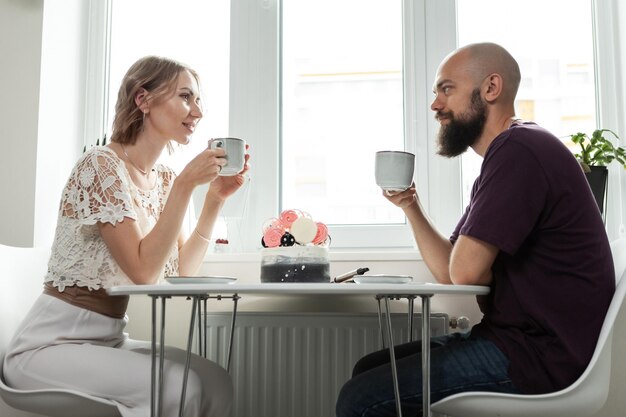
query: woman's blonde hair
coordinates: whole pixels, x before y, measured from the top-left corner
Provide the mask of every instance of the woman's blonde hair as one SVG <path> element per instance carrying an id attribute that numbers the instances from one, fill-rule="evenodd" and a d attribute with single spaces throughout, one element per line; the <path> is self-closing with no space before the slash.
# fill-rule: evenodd
<path id="1" fill-rule="evenodd" d="M 140 59 L 131 66 L 123 78 L 118 94 L 115 110 L 115 115 L 112 128 L 111 141 L 123 144 L 134 144 L 139 133 L 143 128 L 144 114 L 135 100 L 137 93 L 143 88 L 148 92 L 150 101 L 156 101 L 175 89 L 179 74 L 184 71 L 188 71 L 196 80 L 199 85 L 199 78 L 196 72 L 184 64 L 171 59 L 155 56 L 148 56 Z"/>

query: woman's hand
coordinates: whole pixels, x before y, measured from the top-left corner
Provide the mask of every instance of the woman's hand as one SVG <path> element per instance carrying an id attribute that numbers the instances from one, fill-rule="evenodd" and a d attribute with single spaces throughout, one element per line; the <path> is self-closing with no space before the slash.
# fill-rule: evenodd
<path id="1" fill-rule="evenodd" d="M 186 181 L 194 188 L 199 185 L 205 184 L 213 181 L 218 177 L 222 167 L 227 163 L 224 150 L 220 148 L 212 149 L 207 148 L 201 152 L 188 163 L 177 178 L 176 181 L 181 182 Z"/>
<path id="2" fill-rule="evenodd" d="M 246 177 L 245 175 L 250 168 L 248 164 L 250 156 L 248 152 L 250 146 L 246 143 L 246 150 L 243 170 L 236 175 L 232 176 L 218 176 L 212 182 L 206 196 L 221 201 L 223 201 L 236 192 L 245 182 Z"/>

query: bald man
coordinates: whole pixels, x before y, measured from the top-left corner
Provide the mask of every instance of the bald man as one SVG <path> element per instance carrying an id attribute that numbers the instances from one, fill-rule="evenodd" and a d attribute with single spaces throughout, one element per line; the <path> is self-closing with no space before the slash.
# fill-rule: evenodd
<path id="1" fill-rule="evenodd" d="M 438 137 L 439 154 L 446 157 L 458 156 L 470 148 L 483 158 L 480 174 L 474 183 L 469 204 L 449 239 L 438 232 L 422 207 L 414 187 L 393 195 L 383 195 L 405 212 L 424 261 L 438 282 L 445 284 L 489 285 L 490 295 L 477 298 L 484 318 L 466 334 L 456 333 L 431 340 L 431 402 L 463 391 L 486 391 L 529 394 L 548 393 L 567 387 L 582 374 L 592 355 L 603 320 L 615 288 L 614 272 L 609 243 L 599 211 L 580 166 L 560 140 L 534 123 L 521 121 L 515 117 L 514 102 L 521 79 L 518 63 L 503 47 L 491 43 L 467 45 L 448 55 L 438 68 L 431 108 L 441 125 Z M 355 365 L 352 378 L 342 387 L 337 404 L 337 417 L 396 416 L 388 351 L 383 350 L 364 357 Z M 414 416 L 421 413 L 421 342 L 395 346 L 403 414 Z"/>

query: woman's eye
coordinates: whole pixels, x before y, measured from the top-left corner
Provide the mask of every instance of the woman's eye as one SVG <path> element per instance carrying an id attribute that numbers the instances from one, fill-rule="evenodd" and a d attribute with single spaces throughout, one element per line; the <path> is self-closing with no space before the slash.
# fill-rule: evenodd
<path id="1" fill-rule="evenodd" d="M 190 95 L 188 94 L 182 94 L 181 97 L 186 101 L 188 101 L 190 97 Z"/>

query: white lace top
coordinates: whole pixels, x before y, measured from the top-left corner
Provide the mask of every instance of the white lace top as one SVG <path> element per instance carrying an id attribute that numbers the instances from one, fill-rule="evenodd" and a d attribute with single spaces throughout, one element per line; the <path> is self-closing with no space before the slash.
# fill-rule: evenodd
<path id="1" fill-rule="evenodd" d="M 176 174 L 170 169 L 162 165 L 156 165 L 157 179 L 155 187 L 150 190 L 139 189 L 132 181 L 123 161 L 109 147 L 93 147 L 85 153 L 75 166 L 63 191 L 59 212 L 55 237 L 45 282 L 50 282 L 62 292 L 66 286 L 75 285 L 92 289 L 108 288 L 118 285 L 132 285 L 133 283 L 121 269 L 113 258 L 100 234 L 97 226 L 97 222 L 116 224 L 128 218 L 137 221 L 143 235 L 147 234 L 155 224 L 162 211 Z M 174 243 L 170 256 L 161 275 L 160 280 L 165 276 L 178 275 L 178 248 Z"/>

